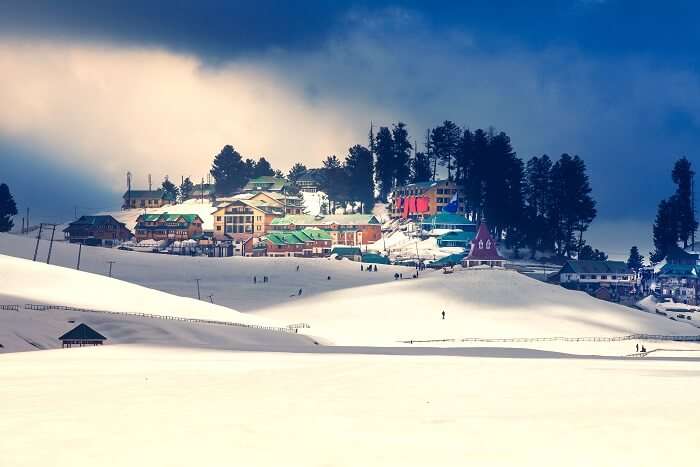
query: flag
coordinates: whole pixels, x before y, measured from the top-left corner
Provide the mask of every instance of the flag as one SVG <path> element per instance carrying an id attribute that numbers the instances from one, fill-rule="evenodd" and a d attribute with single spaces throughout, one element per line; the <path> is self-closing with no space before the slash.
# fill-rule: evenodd
<path id="1" fill-rule="evenodd" d="M 456 213 L 458 210 L 458 198 L 457 193 L 455 193 L 449 203 L 449 204 L 445 205 L 442 209 L 443 212 Z"/>

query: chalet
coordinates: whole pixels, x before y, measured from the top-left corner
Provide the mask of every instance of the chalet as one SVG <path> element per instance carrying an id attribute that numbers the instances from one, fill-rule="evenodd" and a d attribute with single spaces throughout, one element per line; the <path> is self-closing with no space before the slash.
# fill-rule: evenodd
<path id="1" fill-rule="evenodd" d="M 441 235 L 437 238 L 437 243 L 439 247 L 458 247 L 466 249 L 470 247 L 471 243 L 475 236 L 475 232 L 470 232 L 459 230 L 454 230 Z"/>
<path id="2" fill-rule="evenodd" d="M 195 184 L 191 193 L 189 194 L 188 199 L 203 200 L 207 200 L 211 199 L 215 197 L 215 185 L 211 183 L 201 183 L 199 184 Z"/>
<path id="3" fill-rule="evenodd" d="M 363 256 L 361 251 L 359 247 L 336 246 L 331 250 L 331 255 L 336 255 L 338 259 L 345 258 L 349 259 L 353 261 L 362 261 Z"/>
<path id="4" fill-rule="evenodd" d="M 58 338 L 62 343 L 62 348 L 69 348 L 73 346 L 77 346 L 81 347 L 86 346 L 93 346 L 102 345 L 107 338 L 88 326 L 82 323 L 77 326 L 60 337 Z"/>
<path id="5" fill-rule="evenodd" d="M 482 222 L 480 225 L 475 237 L 472 241 L 469 255 L 463 259 L 463 266 L 470 267 L 485 265 L 492 267 L 503 267 L 505 264 L 505 260 L 497 251 L 496 243 L 489 232 L 486 223 Z"/>
<path id="6" fill-rule="evenodd" d="M 427 232 L 445 230 L 459 230 L 472 233 L 472 239 L 476 232 L 476 225 L 474 222 L 469 220 L 463 215 L 445 212 L 441 212 L 434 215 L 426 216 L 423 219 L 420 224 L 422 230 Z"/>
<path id="7" fill-rule="evenodd" d="M 344 245 L 359 245 L 373 243 L 381 238 L 381 225 L 374 215 L 356 214 L 346 215 L 296 215 L 273 219 L 269 227 L 270 231 L 293 230 L 300 228 L 315 228 L 328 231 L 332 238 L 333 244 Z"/>
<path id="8" fill-rule="evenodd" d="M 282 192 L 289 183 L 283 178 L 272 176 L 262 176 L 251 179 L 243 188 L 241 192 L 258 192 L 262 191 L 277 192 Z"/>
<path id="9" fill-rule="evenodd" d="M 214 219 L 214 237 L 218 240 L 234 239 L 234 234 L 243 234 L 254 237 L 262 237 L 267 231 L 267 227 L 276 219 L 284 216 L 284 207 L 274 200 L 254 199 L 235 199 L 219 204 L 217 210 L 213 213 Z"/>
<path id="10" fill-rule="evenodd" d="M 276 205 L 284 209 L 284 213 L 287 215 L 298 215 L 303 213 L 304 209 L 303 200 L 300 196 L 287 194 L 283 192 L 279 192 L 261 191 L 263 192 L 247 193 L 244 194 L 253 194 L 247 199 L 261 201 L 269 204 Z"/>
<path id="11" fill-rule="evenodd" d="M 627 266 L 625 262 L 619 261 L 570 260 L 568 260 L 561 269 L 558 274 L 560 284 L 565 287 L 578 290 L 582 290 L 593 293 L 602 287 L 614 289 L 613 295 L 618 295 L 621 293 L 628 293 L 635 284 L 635 275 Z"/>
<path id="12" fill-rule="evenodd" d="M 331 236 L 323 230 L 306 228 L 301 230 L 271 232 L 262 239 L 266 246 L 266 252 L 267 256 L 279 257 L 284 256 L 309 257 L 318 256 L 326 256 L 330 255 L 331 249 Z"/>
<path id="13" fill-rule="evenodd" d="M 166 240 L 180 241 L 190 239 L 203 233 L 203 220 L 196 214 L 170 214 L 166 212 L 161 214 L 142 214 L 137 219 L 135 230 L 135 235 L 138 242 L 148 239 L 157 241 Z"/>
<path id="14" fill-rule="evenodd" d="M 155 190 L 130 190 L 124 193 L 123 197 L 124 201 L 122 208 L 124 209 L 153 208 L 158 208 L 176 201 L 170 197 L 161 189 Z"/>
<path id="15" fill-rule="evenodd" d="M 301 192 L 305 192 L 312 193 L 316 192 L 320 189 L 322 181 L 322 173 L 321 169 L 309 169 L 298 177 L 295 182 Z"/>
<path id="16" fill-rule="evenodd" d="M 667 255 L 666 260 L 666 264 L 661 268 L 657 277 L 656 286 L 658 292 L 664 297 L 669 297 L 674 299 L 674 301 L 694 305 L 699 303 L 698 296 L 700 289 L 700 255 L 687 252 L 677 247 L 671 249 Z"/>
<path id="17" fill-rule="evenodd" d="M 444 180 L 436 180 L 434 181 L 422 182 L 410 184 L 396 188 L 392 193 L 392 202 L 389 208 L 389 214 L 392 219 L 399 218 L 417 218 L 421 216 L 433 216 L 441 212 L 457 194 L 457 203 L 456 210 L 457 214 L 464 215 L 464 204 L 460 198 L 458 186 L 454 181 Z"/>
<path id="18" fill-rule="evenodd" d="M 114 246 L 120 243 L 127 241 L 132 237 L 132 233 L 126 228 L 125 224 L 118 221 L 113 217 L 109 215 L 97 215 L 95 216 L 82 216 L 77 220 L 72 222 L 63 230 L 66 240 L 72 243 L 81 243 L 96 246 Z"/>

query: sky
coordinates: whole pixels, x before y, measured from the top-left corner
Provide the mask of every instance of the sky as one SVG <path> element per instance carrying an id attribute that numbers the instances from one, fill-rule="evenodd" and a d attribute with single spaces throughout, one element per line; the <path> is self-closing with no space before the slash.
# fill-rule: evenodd
<path id="1" fill-rule="evenodd" d="M 493 127 L 508 134 L 520 158 L 577 153 L 586 161 L 599 213 L 588 235 L 589 244 L 622 257 L 634 243 L 645 253 L 651 248 L 651 226 L 658 201 L 674 192 L 669 173 L 675 159 L 685 156 L 698 166 L 700 99 L 700 32 L 695 23 L 700 7 L 693 2 L 656 2 L 609 0 L 568 0 L 533 2 L 309 1 L 72 1 L 70 9 L 60 2 L 0 0 L 0 182 L 8 183 L 22 210 L 30 206 L 36 220 L 55 221 L 120 205 L 127 170 L 133 174 L 135 187 L 146 186 L 148 173 L 156 180 L 205 177 L 213 158 L 223 145 L 231 144 L 246 157 L 265 157 L 285 172 L 296 160 L 314 166 L 331 153 L 343 157 L 351 145 L 365 143 L 370 121 L 379 126 L 403 121 L 420 146 L 426 130 L 449 118 L 465 128 Z"/>

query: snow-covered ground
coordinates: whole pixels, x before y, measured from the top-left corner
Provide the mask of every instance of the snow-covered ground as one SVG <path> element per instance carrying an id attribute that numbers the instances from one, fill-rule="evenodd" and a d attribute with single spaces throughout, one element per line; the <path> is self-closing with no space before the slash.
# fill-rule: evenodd
<path id="1" fill-rule="evenodd" d="M 214 303 L 245 312 L 299 299 L 298 292 L 302 288 L 302 298 L 313 296 L 324 292 L 391 281 L 395 272 L 409 273 L 410 268 L 379 265 L 377 273 L 360 272 L 360 264 L 346 260 L 290 258 L 245 258 L 239 257 L 217 258 L 180 256 L 152 254 L 97 247 L 82 247 L 81 270 L 103 275 L 107 275 L 109 267 L 107 261 L 115 261 L 112 268 L 113 277 L 172 294 L 193 298 L 197 298 L 197 285 L 195 279 L 200 278 L 200 296 L 207 301 L 212 294 Z M 36 241 L 25 236 L 0 234 L 0 254 L 32 259 Z M 75 268 L 77 261 L 78 245 L 63 243 L 54 243 L 51 258 L 52 264 Z M 38 261 L 45 261 L 49 243 L 42 240 L 39 249 Z M 268 276 L 270 281 L 263 284 L 263 276 Z M 258 284 L 252 283 L 255 276 Z"/>
<path id="2" fill-rule="evenodd" d="M 689 466 L 697 455 L 697 415 L 690 392 L 700 374 L 697 361 L 614 360 L 438 357 L 367 355 L 324 355 L 235 352 L 129 346 L 106 347 L 19 353 L 0 356 L 0 398 L 0 465 L 65 467 L 76 463 L 101 466 L 154 465 L 174 467 L 199 465 L 292 466 L 539 466 Z"/>

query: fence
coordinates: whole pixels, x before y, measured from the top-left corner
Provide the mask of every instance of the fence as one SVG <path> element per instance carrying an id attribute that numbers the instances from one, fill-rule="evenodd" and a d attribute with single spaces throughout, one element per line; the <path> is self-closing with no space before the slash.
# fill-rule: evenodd
<path id="1" fill-rule="evenodd" d="M 19 305 L 0 305 L 0 310 L 19 311 L 22 309 L 36 311 L 49 311 L 53 310 L 70 311 L 118 315 L 131 317 L 135 316 L 137 317 L 157 319 L 173 321 L 181 321 L 195 323 L 242 327 L 246 328 L 259 329 L 278 332 L 296 333 L 298 328 L 310 328 L 309 324 L 303 323 L 294 324 L 284 327 L 279 327 L 240 323 L 233 322 L 192 318 L 177 317 L 165 315 L 159 315 L 143 313 L 132 313 L 102 310 L 89 309 L 58 305 L 30 304 L 25 304 L 23 307 Z"/>
<path id="2" fill-rule="evenodd" d="M 543 337 L 521 338 L 464 338 L 442 339 L 415 340 L 404 340 L 398 342 L 411 344 L 416 343 L 466 342 L 493 343 L 544 342 L 616 342 L 634 340 L 659 341 L 699 342 L 700 342 L 700 335 L 680 336 L 645 334 L 632 334 L 632 335 L 605 337 Z"/>

